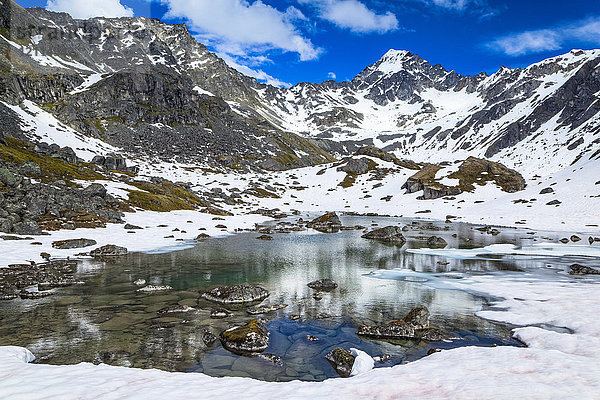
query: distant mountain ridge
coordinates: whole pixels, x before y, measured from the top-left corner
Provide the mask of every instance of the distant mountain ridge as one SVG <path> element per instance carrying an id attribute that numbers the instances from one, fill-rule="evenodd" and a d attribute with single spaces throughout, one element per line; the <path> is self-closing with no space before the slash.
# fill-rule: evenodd
<path id="1" fill-rule="evenodd" d="M 597 157 L 600 146 L 600 50 L 577 50 L 519 69 L 502 68 L 493 75 L 464 76 L 430 63 L 409 51 L 391 50 L 349 82 L 302 83 L 288 89 L 263 84 L 236 71 L 194 39 L 183 25 L 169 25 L 149 18 L 96 18 L 78 21 L 63 13 L 53 13 L 40 8 L 22 9 L 10 0 L 0 0 L 0 101 L 13 105 L 29 100 L 84 135 L 99 138 L 126 151 L 165 158 L 176 156 L 195 162 L 215 162 L 235 168 L 258 167 L 275 170 L 323 163 L 349 154 L 367 143 L 395 153 L 397 157 L 433 162 L 478 156 L 500 161 L 527 174 L 556 171 L 583 157 Z"/>

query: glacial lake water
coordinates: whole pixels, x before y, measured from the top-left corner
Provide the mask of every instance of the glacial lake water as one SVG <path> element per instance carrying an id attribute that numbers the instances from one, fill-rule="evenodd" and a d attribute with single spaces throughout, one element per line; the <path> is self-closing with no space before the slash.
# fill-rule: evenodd
<path id="1" fill-rule="evenodd" d="M 550 280 L 579 258 L 573 257 L 502 256 L 468 259 L 409 253 L 406 249 L 424 247 L 426 238 L 433 235 L 445 238 L 451 248 L 470 249 L 497 243 L 524 245 L 545 241 L 554 242 L 565 235 L 504 228 L 495 236 L 478 231 L 469 224 L 419 221 L 397 218 L 341 217 L 344 225 L 361 225 L 372 228 L 398 224 L 412 227 L 405 233 L 409 243 L 401 246 L 362 239 L 360 230 L 323 234 L 312 231 L 273 235 L 273 241 L 256 240 L 258 233 L 240 233 L 230 237 L 206 239 L 191 248 L 165 253 L 151 254 L 133 253 L 121 258 L 103 261 L 83 260 L 76 275 L 85 285 L 58 289 L 54 295 L 40 300 L 15 300 L 0 302 L 0 345 L 25 346 L 39 358 L 36 362 L 54 364 L 96 363 L 187 372 L 201 372 L 214 376 L 240 376 L 272 381 L 304 380 L 317 381 L 338 376 L 323 356 L 335 347 L 356 348 L 375 356 L 389 355 L 388 360 L 375 366 L 382 367 L 409 362 L 425 356 L 429 350 L 466 346 L 521 345 L 511 338 L 511 327 L 475 317 L 476 312 L 490 307 L 490 299 L 466 291 L 438 288 L 424 284 L 425 277 L 454 272 L 465 275 L 482 273 L 531 274 Z M 271 292 L 266 304 L 288 304 L 286 308 L 262 316 L 271 334 L 269 348 L 264 352 L 281 356 L 281 366 L 261 358 L 236 355 L 224 349 L 218 340 L 211 346 L 205 346 L 201 333 L 206 329 L 218 336 L 221 331 L 251 319 L 243 307 L 231 308 L 233 316 L 223 319 L 210 319 L 210 311 L 218 306 L 199 298 L 200 294 L 216 286 L 244 283 L 260 284 Z M 356 327 L 361 324 L 380 324 L 399 319 L 417 305 L 427 306 L 431 313 L 431 325 L 462 339 L 443 342 L 373 340 L 357 336 Z M 306 284 L 320 278 L 331 278 L 340 286 L 317 301 Z M 398 267 L 423 273 L 402 279 L 376 279 L 372 273 L 397 269 Z M 171 291 L 142 294 L 132 282 L 144 278 L 148 284 L 173 286 Z M 195 311 L 183 314 L 158 314 L 159 309 L 176 304 L 194 307 Z M 299 320 L 290 320 L 289 315 L 301 315 Z M 307 340 L 307 335 L 316 336 L 318 341 Z"/>

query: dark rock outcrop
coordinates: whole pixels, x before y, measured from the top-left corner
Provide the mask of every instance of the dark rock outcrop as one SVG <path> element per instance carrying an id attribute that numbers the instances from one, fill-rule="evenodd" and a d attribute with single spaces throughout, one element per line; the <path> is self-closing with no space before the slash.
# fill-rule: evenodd
<path id="1" fill-rule="evenodd" d="M 308 227 L 324 233 L 331 233 L 338 232 L 342 226 L 341 222 L 339 218 L 335 212 L 327 213 L 319 217 L 314 219 L 306 225 Z"/>
<path id="2" fill-rule="evenodd" d="M 402 233 L 402 228 L 395 226 L 386 226 L 388 227 L 380 228 L 376 229 L 361 236 L 362 238 L 394 243 L 402 244 L 406 243 L 406 240 Z"/>
<path id="3" fill-rule="evenodd" d="M 600 270 L 595 269 L 590 267 L 584 266 L 577 264 L 573 264 L 569 266 L 570 270 L 569 274 L 574 275 L 600 275 Z"/>
<path id="4" fill-rule="evenodd" d="M 427 239 L 427 246 L 430 248 L 443 248 L 447 246 L 448 244 L 446 240 L 440 237 L 434 236 L 432 236 Z"/>
<path id="5" fill-rule="evenodd" d="M 71 239 L 59 241 L 52 242 L 52 247 L 58 249 L 68 249 L 81 248 L 95 245 L 97 244 L 96 240 L 80 238 L 82 239 Z"/>

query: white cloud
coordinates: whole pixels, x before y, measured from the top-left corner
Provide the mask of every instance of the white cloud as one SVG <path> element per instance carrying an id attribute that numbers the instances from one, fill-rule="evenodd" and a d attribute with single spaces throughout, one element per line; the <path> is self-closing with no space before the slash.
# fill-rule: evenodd
<path id="1" fill-rule="evenodd" d="M 132 9 L 122 5 L 119 0 L 48 0 L 46 7 L 48 10 L 58 12 L 68 12 L 73 18 L 82 19 L 86 19 L 94 17 L 133 17 L 134 14 Z"/>
<path id="2" fill-rule="evenodd" d="M 571 44 L 578 45 L 582 43 L 591 44 L 596 46 L 600 44 L 600 18 L 590 18 L 566 25 L 545 29 L 533 30 L 516 33 L 498 38 L 487 44 L 487 48 L 512 56 L 518 56 L 532 53 L 536 53 L 561 49 Z"/>
<path id="3" fill-rule="evenodd" d="M 462 10 L 466 9 L 469 4 L 472 3 L 472 0 L 431 0 L 431 3 L 436 6 L 449 9 L 458 10 Z"/>
<path id="4" fill-rule="evenodd" d="M 384 33 L 398 29 L 399 25 L 398 21 L 395 15 L 389 11 L 379 14 L 370 9 L 363 3 L 357 0 L 298 0 L 302 4 L 310 4 L 317 8 L 319 17 L 332 23 L 340 28 L 347 29 L 356 33 Z"/>
<path id="5" fill-rule="evenodd" d="M 253 69 L 245 65 L 239 63 L 236 59 L 225 53 L 219 53 L 218 56 L 222 58 L 229 66 L 237 70 L 245 75 L 252 77 L 262 82 L 275 86 L 289 88 L 292 86 L 290 83 L 284 82 L 274 77 L 259 69 Z"/>
<path id="6" fill-rule="evenodd" d="M 328 78 L 334 80 L 337 78 L 336 74 L 333 72 L 329 72 L 328 74 Z"/>
<path id="7" fill-rule="evenodd" d="M 296 7 L 289 7 L 284 13 L 258 0 L 251 2 L 244 0 L 161 0 L 169 9 L 166 17 L 186 19 L 192 30 L 199 33 L 204 40 L 209 42 L 219 50 L 231 54 L 231 49 L 237 49 L 237 53 L 244 54 L 257 53 L 275 49 L 299 54 L 300 60 L 310 60 L 318 58 L 321 50 L 313 45 L 309 39 L 304 37 L 292 22 L 307 19 Z"/>

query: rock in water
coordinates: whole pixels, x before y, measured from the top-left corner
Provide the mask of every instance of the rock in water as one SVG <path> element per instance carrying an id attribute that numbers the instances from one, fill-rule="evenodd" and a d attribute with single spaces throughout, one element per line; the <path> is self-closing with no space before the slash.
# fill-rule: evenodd
<path id="1" fill-rule="evenodd" d="M 449 335 L 439 330 L 429 327 L 429 321 L 430 313 L 426 307 L 420 306 L 410 311 L 403 319 L 390 322 L 385 325 L 362 325 L 358 327 L 358 335 L 377 338 L 392 339 L 420 339 L 430 341 L 437 341 L 449 338 Z"/>
<path id="2" fill-rule="evenodd" d="M 306 285 L 312 289 L 319 291 L 331 291 L 337 288 L 338 284 L 332 280 L 330 279 L 321 279 L 309 283 Z"/>
<path id="3" fill-rule="evenodd" d="M 387 226 L 385 227 L 376 229 L 361 236 L 362 238 L 382 241 L 403 244 L 407 241 L 406 240 L 402 233 L 402 228 L 395 226 Z"/>
<path id="4" fill-rule="evenodd" d="M 428 238 L 427 243 L 428 247 L 431 248 L 444 248 L 448 245 L 447 241 L 440 237 L 434 236 L 432 236 Z"/>
<path id="5" fill-rule="evenodd" d="M 263 300 L 269 296 L 269 292 L 265 289 L 256 285 L 245 284 L 243 285 L 220 286 L 202 294 L 202 298 L 211 301 L 222 304 L 239 304 L 250 303 Z"/>
<path id="6" fill-rule="evenodd" d="M 324 233 L 331 233 L 338 232 L 342 226 L 341 222 L 339 218 L 335 212 L 331 213 L 327 213 L 313 220 L 306 225 L 308 227 Z"/>
<path id="7" fill-rule="evenodd" d="M 210 317 L 210 318 L 219 319 L 230 317 L 232 314 L 230 311 L 222 308 L 218 308 L 220 309 L 215 309 L 211 310 Z"/>
<path id="8" fill-rule="evenodd" d="M 93 257 L 109 257 L 125 255 L 129 252 L 126 248 L 113 245 L 106 245 L 99 248 L 92 250 L 89 254 Z"/>
<path id="9" fill-rule="evenodd" d="M 82 239 L 72 239 L 52 242 L 52 247 L 58 249 L 68 249 L 81 248 L 95 245 L 98 243 L 94 240 L 80 238 Z"/>
<path id="10" fill-rule="evenodd" d="M 196 310 L 195 309 L 195 308 L 189 306 L 183 305 L 171 305 L 173 306 L 169 306 L 162 309 L 157 312 L 159 314 L 164 314 L 183 313 L 188 313 Z"/>
<path id="11" fill-rule="evenodd" d="M 137 290 L 136 291 L 136 292 L 143 293 L 151 293 L 165 291 L 174 289 L 171 286 L 167 285 L 149 285 L 144 287 Z"/>
<path id="12" fill-rule="evenodd" d="M 277 304 L 275 305 L 270 305 L 260 306 L 250 307 L 247 309 L 247 313 L 251 315 L 265 314 L 271 312 L 281 309 L 285 308 L 289 305 L 285 304 Z"/>
<path id="13" fill-rule="evenodd" d="M 584 266 L 577 264 L 573 264 L 569 266 L 570 270 L 569 274 L 574 275 L 596 275 L 600 274 L 600 270 L 598 270 L 585 266 Z"/>
<path id="14" fill-rule="evenodd" d="M 263 323 L 256 319 L 252 319 L 246 324 L 242 326 L 231 328 L 221 333 L 220 338 L 222 343 L 225 348 L 233 352 L 242 353 L 256 353 L 264 351 L 268 347 L 270 333 Z"/>
<path id="15" fill-rule="evenodd" d="M 418 306 L 413 309 L 404 317 L 403 321 L 411 325 L 417 329 L 424 329 L 429 327 L 430 314 L 427 308 L 423 306 Z"/>
<path id="16" fill-rule="evenodd" d="M 349 377 L 351 374 L 353 365 L 355 361 L 355 357 L 348 351 L 342 348 L 336 348 L 329 353 L 325 357 L 336 371 L 341 377 Z"/>

